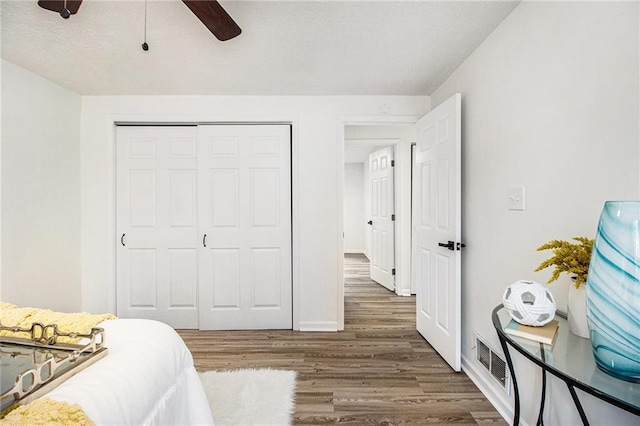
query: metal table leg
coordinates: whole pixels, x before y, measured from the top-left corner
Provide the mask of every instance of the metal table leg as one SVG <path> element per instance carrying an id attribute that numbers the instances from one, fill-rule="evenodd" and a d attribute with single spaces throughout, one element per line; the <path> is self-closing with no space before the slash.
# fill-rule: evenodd
<path id="1" fill-rule="evenodd" d="M 541 368 L 542 376 L 542 383 L 541 398 L 537 423 L 540 426 L 544 426 L 544 422 L 543 417 L 545 403 L 546 393 L 546 370 L 543 368 Z M 544 363 L 545 361 L 545 355 L 544 348 L 542 344 L 540 344 L 540 348 L 541 358 Z"/>
<path id="2" fill-rule="evenodd" d="M 514 394 L 514 400 L 515 404 L 514 409 L 514 413 L 513 426 L 519 426 L 520 410 L 520 402 L 518 386 L 512 361 L 508 348 L 508 346 L 506 342 L 502 336 L 498 335 L 501 346 L 503 350 L 510 373 L 513 384 Z"/>
<path id="3" fill-rule="evenodd" d="M 568 382 L 564 381 L 567 385 L 572 398 L 575 405 L 577 409 L 582 421 L 585 426 L 589 426 L 589 423 L 583 408 L 573 386 Z"/>

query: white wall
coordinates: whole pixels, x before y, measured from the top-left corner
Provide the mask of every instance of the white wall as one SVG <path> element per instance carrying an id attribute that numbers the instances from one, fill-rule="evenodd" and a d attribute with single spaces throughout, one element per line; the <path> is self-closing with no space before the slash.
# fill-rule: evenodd
<path id="1" fill-rule="evenodd" d="M 80 310 L 80 131 L 81 99 L 79 95 L 2 59 L 2 276 L 1 291 L 3 300 L 23 306 L 35 306 L 67 311 Z"/>
<path id="2" fill-rule="evenodd" d="M 343 123 L 351 117 L 379 117 L 381 104 L 388 103 L 395 115 L 423 115 L 429 104 L 429 97 L 203 97 L 193 96 L 161 97 L 146 96 L 124 97 L 82 97 L 81 155 L 82 246 L 82 306 L 89 311 L 115 310 L 114 257 L 116 245 L 114 210 L 114 121 L 220 122 L 225 121 L 255 122 L 260 121 L 293 121 L 294 275 L 294 323 L 298 312 L 300 329 L 317 330 L 335 330 L 340 325 L 339 310 L 339 266 L 343 251 L 338 239 L 342 237 L 342 195 L 340 186 L 343 170 L 341 136 Z"/>
<path id="3" fill-rule="evenodd" d="M 463 93 L 463 236 L 466 246 L 463 255 L 463 350 L 465 369 L 478 380 L 486 377 L 477 371 L 473 355 L 473 332 L 477 331 L 498 348 L 498 341 L 490 320 L 491 309 L 499 303 L 504 287 L 518 279 L 527 278 L 546 283 L 551 271 L 534 273 L 533 269 L 549 254 L 534 251 L 540 244 L 554 238 L 565 239 L 580 235 L 595 236 L 598 219 L 604 200 L 640 199 L 639 154 L 639 14 L 637 2 L 522 2 L 432 96 L 432 104 L 436 106 L 456 92 Z M 524 421 L 534 425 L 540 392 L 540 371 L 516 356 Z M 563 383 L 553 381 L 547 397 L 546 421 L 550 424 L 581 424 Z M 592 424 L 637 424 L 637 417 L 585 396 L 585 408 Z M 522 183 L 526 189 L 526 211 L 507 211 L 507 187 Z M 568 282 L 550 284 L 564 310 Z M 511 401 L 488 380 L 486 386 L 510 405 Z"/>
<path id="4" fill-rule="evenodd" d="M 364 163 L 344 163 L 344 249 L 345 253 L 365 253 L 365 232 L 366 220 L 364 216 Z"/>

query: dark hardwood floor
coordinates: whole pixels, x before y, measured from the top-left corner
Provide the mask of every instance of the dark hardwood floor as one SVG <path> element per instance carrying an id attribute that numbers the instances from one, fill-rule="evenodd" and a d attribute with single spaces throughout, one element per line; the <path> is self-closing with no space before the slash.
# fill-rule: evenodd
<path id="1" fill-rule="evenodd" d="M 361 255 L 346 255 L 345 260 L 345 331 L 336 333 L 281 331 L 229 331 L 223 332 L 180 330 L 181 335 L 192 352 L 197 370 L 216 370 L 266 367 L 295 370 L 298 374 L 294 423 L 311 425 L 335 423 L 361 425 L 453 424 L 506 423 L 467 376 L 463 373 L 455 373 L 415 330 L 415 297 L 399 297 L 369 279 L 367 258 Z"/>

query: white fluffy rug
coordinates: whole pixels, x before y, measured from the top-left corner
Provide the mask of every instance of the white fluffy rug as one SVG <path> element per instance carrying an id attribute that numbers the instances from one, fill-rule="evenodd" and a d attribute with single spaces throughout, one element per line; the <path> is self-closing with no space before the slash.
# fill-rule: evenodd
<path id="1" fill-rule="evenodd" d="M 207 371 L 199 374 L 209 401 L 215 424 L 219 426 L 236 425 L 290 425 L 294 409 L 296 378 L 296 373 L 292 371 L 265 369 L 247 369 L 231 371 Z"/>

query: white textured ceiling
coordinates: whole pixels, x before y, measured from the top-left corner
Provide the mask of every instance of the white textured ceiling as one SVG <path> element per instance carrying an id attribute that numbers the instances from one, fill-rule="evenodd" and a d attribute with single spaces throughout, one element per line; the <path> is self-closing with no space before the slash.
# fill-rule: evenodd
<path id="1" fill-rule="evenodd" d="M 126 1 L 84 0 L 77 14 L 65 21 L 57 14 L 37 7 L 37 0 L 2 0 L 1 57 L 83 95 L 426 95 L 438 87 L 517 5 L 517 1 L 269 1 L 219 0 L 222 5 L 244 31 L 240 36 L 227 42 L 219 42 L 180 0 L 148 0 L 147 41 L 151 48 L 147 53 L 141 49 L 144 33 L 144 2 L 137 0 Z"/>

